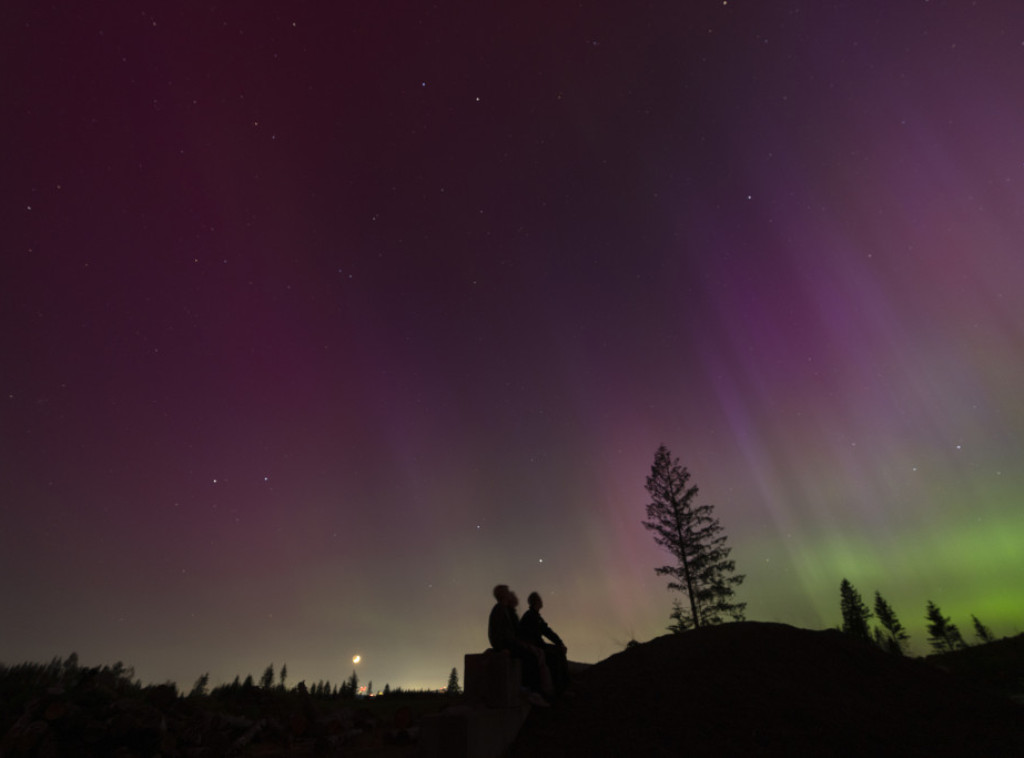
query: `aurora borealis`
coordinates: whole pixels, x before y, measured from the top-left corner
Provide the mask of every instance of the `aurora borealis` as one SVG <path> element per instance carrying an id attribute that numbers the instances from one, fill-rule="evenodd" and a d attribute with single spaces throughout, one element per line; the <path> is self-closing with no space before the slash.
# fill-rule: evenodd
<path id="1" fill-rule="evenodd" d="M 206 671 L 214 685 L 286 662 L 290 682 L 341 681 L 353 670 L 377 686 L 441 687 L 464 653 L 483 650 L 493 584 L 545 595 L 545 615 L 577 660 L 592 662 L 665 631 L 672 598 L 652 569 L 665 560 L 643 527 L 646 474 L 662 442 L 687 466 L 730 537 L 749 618 L 820 629 L 839 624 L 839 583 L 845 576 L 867 599 L 880 590 L 925 653 L 924 606 L 931 599 L 969 636 L 972 613 L 1000 636 L 1022 632 L 1024 508 L 1024 14 L 1007 2 L 641 3 L 232 3 L 204 6 L 114 2 L 71 9 L 18 1 L 5 6 L 2 40 L 6 159 L 0 182 L 3 253 L 0 265 L 0 662 L 42 661 L 77 650 L 84 665 L 125 661 L 144 682 L 174 680 L 185 688 Z"/>

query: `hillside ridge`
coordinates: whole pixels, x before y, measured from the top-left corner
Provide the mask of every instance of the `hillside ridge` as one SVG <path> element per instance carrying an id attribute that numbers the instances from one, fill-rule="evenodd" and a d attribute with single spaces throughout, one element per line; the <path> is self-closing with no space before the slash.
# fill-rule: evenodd
<path id="1" fill-rule="evenodd" d="M 747 753 L 759 755 L 971 755 L 1024 755 L 1024 708 L 976 677 L 944 669 L 933 660 L 898 657 L 835 630 L 814 631 L 771 622 L 740 622 L 659 637 L 610 656 L 576 677 L 574 697 L 531 716 L 513 747 L 512 756 L 718 755 Z"/>

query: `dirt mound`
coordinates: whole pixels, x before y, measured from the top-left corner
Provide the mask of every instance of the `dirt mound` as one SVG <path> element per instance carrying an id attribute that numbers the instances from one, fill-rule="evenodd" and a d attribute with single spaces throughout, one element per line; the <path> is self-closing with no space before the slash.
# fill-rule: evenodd
<path id="1" fill-rule="evenodd" d="M 534 709 L 512 749 L 516 758 L 555 756 L 863 756 L 867 755 L 1024 756 L 1024 709 L 1003 695 L 921 660 L 896 657 L 835 631 L 808 631 L 781 624 L 742 622 L 661 637 L 608 658 L 574 679 L 575 696 L 547 709 Z"/>

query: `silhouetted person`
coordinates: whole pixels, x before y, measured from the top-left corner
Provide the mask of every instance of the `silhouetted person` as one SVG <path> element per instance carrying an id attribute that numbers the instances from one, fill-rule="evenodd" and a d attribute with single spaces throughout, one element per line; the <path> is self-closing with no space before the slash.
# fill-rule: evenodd
<path id="1" fill-rule="evenodd" d="M 539 614 L 544 602 L 538 592 L 532 592 L 528 598 L 529 608 L 523 615 L 519 623 L 518 634 L 521 640 L 543 652 L 545 663 L 550 672 L 553 686 L 556 695 L 563 693 L 568 685 L 567 648 L 561 639 Z M 549 639 L 552 644 L 545 643 L 544 638 Z"/>
<path id="2" fill-rule="evenodd" d="M 488 639 L 493 650 L 514 652 L 519 644 L 517 637 L 517 615 L 511 604 L 511 597 L 515 594 L 510 591 L 507 585 L 500 584 L 495 586 L 493 592 L 496 603 L 490 614 L 488 626 Z"/>
<path id="3" fill-rule="evenodd" d="M 519 618 L 516 609 L 518 598 L 506 585 L 498 584 L 493 591 L 496 603 L 491 611 L 488 624 L 488 638 L 492 648 L 499 652 L 504 652 L 522 661 L 523 685 L 535 693 L 547 690 L 550 695 L 550 687 L 544 687 L 544 680 L 551 677 L 542 677 L 542 667 L 547 674 L 543 652 L 520 639 L 518 635 Z M 538 694 L 537 699 L 531 698 L 531 702 L 540 705 L 548 705 Z"/>

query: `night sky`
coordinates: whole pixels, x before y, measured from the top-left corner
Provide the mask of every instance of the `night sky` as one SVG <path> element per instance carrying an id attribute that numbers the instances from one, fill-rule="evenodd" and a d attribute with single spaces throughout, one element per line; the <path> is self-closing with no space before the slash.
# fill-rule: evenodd
<path id="1" fill-rule="evenodd" d="M 290 682 L 341 681 L 353 672 L 380 687 L 442 687 L 464 653 L 483 651 L 494 583 L 545 595 L 545 615 L 578 661 L 592 662 L 666 631 L 673 597 L 653 569 L 668 558 L 645 529 L 645 479 L 662 442 L 685 464 L 730 538 L 748 618 L 819 629 L 839 625 L 839 581 L 847 577 L 869 602 L 879 589 L 925 653 L 924 606 L 932 599 L 970 639 L 972 613 L 1000 636 L 1023 631 L 1024 566 L 1024 16 L 1016 0 L 965 2 L 405 2 L 45 3 L 11 0 L 0 24 L 4 160 L 0 180 L 0 662 L 44 661 L 76 651 L 86 666 L 125 661 L 145 683 L 174 680 L 186 689 L 206 671 L 213 685 L 287 663 Z"/>

